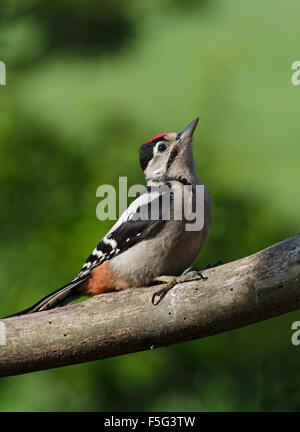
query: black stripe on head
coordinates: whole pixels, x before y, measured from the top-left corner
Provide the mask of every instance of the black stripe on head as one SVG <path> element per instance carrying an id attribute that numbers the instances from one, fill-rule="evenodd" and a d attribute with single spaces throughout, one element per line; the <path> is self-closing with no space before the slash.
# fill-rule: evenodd
<path id="1" fill-rule="evenodd" d="M 166 181 L 177 181 L 183 184 L 184 185 L 193 185 L 185 178 L 180 176 L 178 177 L 167 177 Z"/>
<path id="2" fill-rule="evenodd" d="M 178 150 L 175 146 L 172 151 L 169 157 L 167 164 L 167 170 L 168 170 L 176 158 L 178 154 Z"/>
<path id="3" fill-rule="evenodd" d="M 143 171 L 147 168 L 148 164 L 153 157 L 153 150 L 157 142 L 164 141 L 164 137 L 160 135 L 160 137 L 154 139 L 150 141 L 143 144 L 140 149 L 140 164 Z"/>
<path id="4" fill-rule="evenodd" d="M 140 164 L 143 171 L 145 171 L 150 160 L 152 159 L 153 155 L 153 149 L 156 143 L 150 142 L 149 143 L 143 144 L 140 149 Z"/>

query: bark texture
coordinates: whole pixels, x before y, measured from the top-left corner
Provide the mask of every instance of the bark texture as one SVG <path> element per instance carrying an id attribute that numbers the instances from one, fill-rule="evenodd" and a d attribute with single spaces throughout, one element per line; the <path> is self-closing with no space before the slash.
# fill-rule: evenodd
<path id="1" fill-rule="evenodd" d="M 300 307 L 300 233 L 292 237 L 248 257 L 202 272 L 209 279 L 192 281 L 175 286 L 156 307 L 151 304 L 151 297 L 159 286 L 133 289 L 97 296 L 78 304 L 48 311 L 0 320 L 1 328 L 5 324 L 6 342 L 3 346 L 3 336 L 0 342 L 0 377 L 9 376 L 95 360 L 164 346 L 207 336 L 237 328 L 295 310 Z"/>

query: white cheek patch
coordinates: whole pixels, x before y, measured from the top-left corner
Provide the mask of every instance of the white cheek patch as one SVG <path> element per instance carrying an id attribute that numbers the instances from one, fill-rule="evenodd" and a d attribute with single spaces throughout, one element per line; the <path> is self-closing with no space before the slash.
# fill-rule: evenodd
<path id="1" fill-rule="evenodd" d="M 149 163 L 145 173 L 147 179 L 154 178 L 158 180 L 164 175 L 165 175 L 167 167 L 167 163 L 171 153 L 171 148 L 169 147 L 163 152 L 159 152 L 155 153 L 152 159 Z"/>
<path id="2" fill-rule="evenodd" d="M 172 146 L 165 141 L 161 141 L 157 143 L 153 150 L 153 158 L 151 162 L 150 160 L 150 163 L 154 161 L 155 163 L 155 161 L 167 159 L 171 152 Z M 158 148 L 160 144 L 164 144 L 166 147 L 166 149 L 162 152 L 159 151 Z"/>
<path id="3" fill-rule="evenodd" d="M 158 152 L 158 147 L 161 142 L 158 142 L 155 146 L 153 150 L 153 155 L 156 155 Z"/>

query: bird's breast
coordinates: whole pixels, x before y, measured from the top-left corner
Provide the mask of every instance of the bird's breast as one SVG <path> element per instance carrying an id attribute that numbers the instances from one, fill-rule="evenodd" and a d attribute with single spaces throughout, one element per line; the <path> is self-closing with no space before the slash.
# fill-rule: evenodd
<path id="1" fill-rule="evenodd" d="M 141 286 L 149 284 L 156 276 L 163 275 L 179 275 L 194 262 L 202 248 L 209 228 L 211 211 L 210 200 L 206 187 L 204 190 L 203 204 L 199 211 L 203 212 L 203 215 L 197 215 L 204 220 L 199 230 L 193 230 L 186 228 L 191 221 L 184 216 L 178 220 L 174 220 L 174 213 L 170 214 L 172 219 L 165 221 L 163 230 L 150 238 L 141 241 L 122 253 L 115 257 L 110 261 L 112 267 L 117 274 L 129 281 L 131 286 Z M 195 197 L 192 192 L 187 198 L 187 205 L 191 210 L 194 203 Z M 178 190 L 174 195 L 175 200 L 177 194 L 182 193 Z"/>

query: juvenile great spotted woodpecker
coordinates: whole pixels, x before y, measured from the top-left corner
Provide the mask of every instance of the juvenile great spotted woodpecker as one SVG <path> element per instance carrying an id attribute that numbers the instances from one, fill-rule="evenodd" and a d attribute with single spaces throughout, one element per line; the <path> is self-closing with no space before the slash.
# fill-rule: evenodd
<path id="1" fill-rule="evenodd" d="M 145 176 L 147 184 L 147 190 L 134 199 L 112 228 L 100 242 L 87 259 L 79 273 L 74 280 L 61 288 L 48 295 L 32 306 L 25 310 L 11 316 L 27 314 L 54 308 L 71 303 L 82 296 L 91 296 L 126 289 L 132 287 L 144 286 L 157 282 L 164 283 L 163 288 L 156 292 L 152 299 L 153 305 L 157 296 L 161 300 L 168 290 L 178 283 L 196 277 L 204 277 L 190 267 L 202 248 L 208 232 L 211 213 L 211 201 L 207 190 L 198 178 L 195 167 L 192 150 L 192 136 L 198 122 L 198 118 L 192 122 L 180 133 L 161 133 L 154 136 L 140 147 L 140 164 Z M 175 200 L 183 196 L 185 186 L 190 186 L 188 199 L 189 207 L 193 206 L 195 199 L 195 185 L 202 185 L 204 189 L 203 224 L 199 231 L 187 231 L 185 218 L 178 219 L 174 218 L 176 208 L 174 202 L 182 206 L 183 199 Z M 159 217 L 142 219 L 135 216 L 156 200 L 160 201 L 165 191 L 159 186 L 166 186 L 171 190 L 170 219 L 163 218 L 161 212 Z"/>

